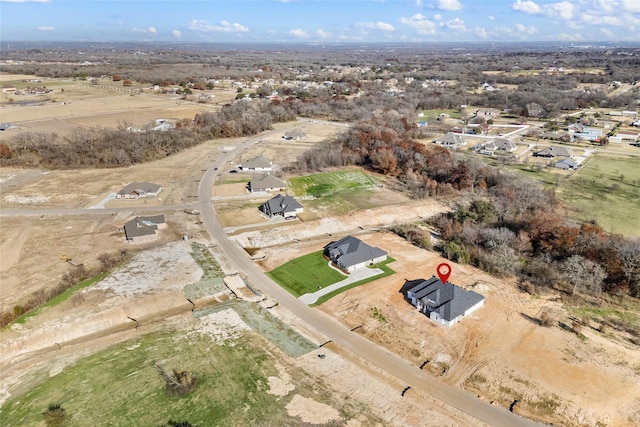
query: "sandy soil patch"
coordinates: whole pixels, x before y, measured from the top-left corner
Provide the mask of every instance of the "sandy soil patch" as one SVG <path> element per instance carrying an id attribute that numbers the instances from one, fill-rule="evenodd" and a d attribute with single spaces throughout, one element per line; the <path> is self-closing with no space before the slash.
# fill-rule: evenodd
<path id="1" fill-rule="evenodd" d="M 625 345 L 605 340 L 597 331 L 587 331 L 584 342 L 574 334 L 557 327 L 543 328 L 525 319 L 521 313 L 535 318 L 543 307 L 553 307 L 555 303 L 542 299 L 534 299 L 517 291 L 513 280 L 496 279 L 470 266 L 451 263 L 453 270 L 450 280 L 458 285 L 475 290 L 485 296 L 485 306 L 450 329 L 444 328 L 432 322 L 407 303 L 399 292 L 404 280 L 432 277 L 439 262 L 445 261 L 436 253 L 417 249 L 391 233 L 376 233 L 362 236 L 364 241 L 387 250 L 396 261 L 389 266 L 398 273 L 348 291 L 323 304 L 320 309 L 342 321 L 349 329 L 361 325 L 360 332 L 375 341 L 419 365 L 427 361 L 425 368 L 452 385 L 469 388 L 487 400 L 508 407 L 516 393 L 524 403 L 514 409 L 525 416 L 533 415 L 547 422 L 567 422 L 571 424 L 595 425 L 598 421 L 609 425 L 635 425 L 640 418 L 639 352 L 629 352 Z M 386 323 L 381 322 L 370 314 L 374 306 L 385 317 Z M 553 414 L 547 412 L 543 404 L 548 400 L 558 405 Z M 485 381 L 473 387 L 472 375 L 481 376 Z M 601 399 L 604 392 L 609 397 Z"/>
<path id="2" fill-rule="evenodd" d="M 304 423 L 323 424 L 331 421 L 340 419 L 340 415 L 338 411 L 327 405 L 316 401 L 312 399 L 303 397 L 299 395 L 294 395 L 291 401 L 286 407 L 289 415 L 300 417 Z"/>

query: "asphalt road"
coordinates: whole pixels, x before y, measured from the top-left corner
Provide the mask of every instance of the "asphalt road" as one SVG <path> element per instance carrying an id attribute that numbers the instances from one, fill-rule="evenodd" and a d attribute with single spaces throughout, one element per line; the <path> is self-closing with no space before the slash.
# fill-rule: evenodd
<path id="1" fill-rule="evenodd" d="M 251 260 L 248 254 L 236 243 L 227 237 L 215 214 L 214 205 L 211 201 L 211 191 L 217 172 L 216 168 L 220 168 L 226 162 L 260 140 L 262 138 L 254 138 L 244 143 L 215 162 L 203 175 L 198 189 L 201 217 L 210 236 L 224 252 L 232 265 L 247 276 L 251 283 L 298 317 L 324 335 L 327 339 L 344 348 L 349 350 L 368 362 L 378 367 L 402 381 L 409 387 L 430 395 L 486 424 L 493 426 L 535 426 L 539 424 L 515 415 L 505 409 L 485 403 L 465 391 L 443 384 L 403 359 L 369 341 L 323 313 L 308 306 L 294 297 L 265 275 Z"/>

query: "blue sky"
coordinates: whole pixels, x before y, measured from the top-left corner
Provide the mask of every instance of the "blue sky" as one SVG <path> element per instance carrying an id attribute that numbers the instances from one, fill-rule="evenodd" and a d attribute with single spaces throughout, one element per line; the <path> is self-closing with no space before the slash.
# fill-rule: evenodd
<path id="1" fill-rule="evenodd" d="M 183 1 L 143 0 L 0 0 L 0 41 L 110 41 L 203 42 L 304 42 L 309 43 L 394 42 L 562 41 L 566 42 L 621 41 L 640 42 L 640 0 L 370 0 L 234 0 Z"/>

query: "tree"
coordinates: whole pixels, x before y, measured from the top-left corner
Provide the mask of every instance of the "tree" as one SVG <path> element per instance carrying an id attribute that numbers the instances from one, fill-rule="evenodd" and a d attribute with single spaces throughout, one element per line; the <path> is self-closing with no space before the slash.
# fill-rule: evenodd
<path id="1" fill-rule="evenodd" d="M 59 404 L 50 404 L 47 410 L 43 414 L 44 419 L 46 427 L 56 427 L 63 426 L 66 420 L 67 416 L 65 409 Z"/>
<path id="2" fill-rule="evenodd" d="M 599 265 L 579 255 L 573 255 L 561 264 L 562 270 L 562 276 L 567 283 L 571 286 L 571 291 L 574 296 L 577 293 L 584 293 L 589 295 L 596 296 L 601 294 L 603 282 L 607 275 L 603 268 Z"/>
<path id="3" fill-rule="evenodd" d="M 132 80 L 128 79 L 124 79 L 123 82 L 123 86 L 128 87 L 132 85 L 133 84 Z"/>

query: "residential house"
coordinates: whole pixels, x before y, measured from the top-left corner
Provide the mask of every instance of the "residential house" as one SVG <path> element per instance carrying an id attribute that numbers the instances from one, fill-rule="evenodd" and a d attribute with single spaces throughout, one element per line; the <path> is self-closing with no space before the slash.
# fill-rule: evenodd
<path id="1" fill-rule="evenodd" d="M 286 140 L 300 140 L 302 139 L 306 136 L 301 128 L 295 128 L 291 130 L 286 132 L 283 137 Z"/>
<path id="2" fill-rule="evenodd" d="M 154 122 L 154 127 L 152 127 L 153 132 L 154 131 L 168 131 L 168 130 L 176 128 L 176 124 L 172 123 L 165 119 L 156 119 Z"/>
<path id="3" fill-rule="evenodd" d="M 279 215 L 285 218 L 296 218 L 298 214 L 303 212 L 303 206 L 291 196 L 278 194 L 260 206 L 259 210 L 270 218 Z"/>
<path id="4" fill-rule="evenodd" d="M 127 241 L 139 243 L 156 240 L 158 237 L 157 230 L 166 228 L 167 224 L 164 215 L 154 215 L 156 216 L 137 217 L 125 223 L 124 226 L 125 236 Z"/>
<path id="5" fill-rule="evenodd" d="M 497 117 L 500 115 L 500 111 L 496 109 L 490 108 L 482 108 L 477 110 L 476 111 L 474 115 L 474 116 L 479 117 L 484 117 L 488 119 L 492 118 Z"/>
<path id="6" fill-rule="evenodd" d="M 331 262 L 335 264 L 343 270 L 347 272 L 351 272 L 360 268 L 387 260 L 387 252 L 379 248 L 371 246 L 356 238 L 351 236 L 347 236 L 339 240 L 328 244 L 324 248 L 324 254 Z"/>
<path id="7" fill-rule="evenodd" d="M 595 141 L 599 139 L 602 134 L 602 130 L 585 126 L 579 123 L 575 123 L 570 125 L 567 129 L 574 138 L 578 138 L 589 141 Z"/>
<path id="8" fill-rule="evenodd" d="M 249 192 L 264 192 L 285 191 L 286 185 L 283 181 L 269 174 L 263 174 L 256 177 L 249 182 Z"/>
<path id="9" fill-rule="evenodd" d="M 639 140 L 640 138 L 640 133 L 638 132 L 624 131 L 618 131 L 617 136 L 621 138 L 622 141 L 629 141 L 634 142 Z"/>
<path id="10" fill-rule="evenodd" d="M 435 276 L 427 280 L 421 279 L 409 281 L 407 279 L 401 290 L 407 301 L 432 320 L 445 326 L 450 327 L 479 308 L 484 305 L 484 297 L 476 292 L 466 290 L 449 282 L 444 283 Z"/>
<path id="11" fill-rule="evenodd" d="M 4 131 L 6 130 L 18 128 L 12 123 L 8 123 L 8 122 L 6 123 L 0 123 L 0 131 Z"/>
<path id="12" fill-rule="evenodd" d="M 567 170 L 575 170 L 579 167 L 579 163 L 573 161 L 568 159 L 564 159 L 555 163 L 555 167 L 560 169 Z"/>
<path id="13" fill-rule="evenodd" d="M 162 189 L 160 185 L 152 183 L 147 182 L 143 182 L 139 183 L 134 182 L 127 185 L 120 190 L 116 195 L 116 199 L 137 199 L 143 197 L 155 197 L 159 194 Z"/>
<path id="14" fill-rule="evenodd" d="M 517 150 L 517 146 L 511 141 L 507 139 L 499 138 L 484 144 L 479 144 L 472 149 L 480 154 L 493 155 L 495 151 L 510 152 Z"/>
<path id="15" fill-rule="evenodd" d="M 17 92 L 17 88 L 15 86 L 7 84 L 6 84 L 2 86 L 2 92 L 8 94 L 14 94 Z"/>
<path id="16" fill-rule="evenodd" d="M 450 132 L 432 142 L 438 145 L 441 145 L 446 148 L 455 150 L 460 148 L 466 145 L 466 142 L 461 134 L 455 133 Z"/>
<path id="17" fill-rule="evenodd" d="M 539 157 L 545 157 L 549 158 L 562 157 L 573 159 L 575 156 L 573 152 L 570 148 L 555 146 L 549 146 L 540 151 L 534 153 L 534 156 Z"/>
<path id="18" fill-rule="evenodd" d="M 272 161 L 265 157 L 261 155 L 248 160 L 242 163 L 241 169 L 244 171 L 272 171 Z"/>

